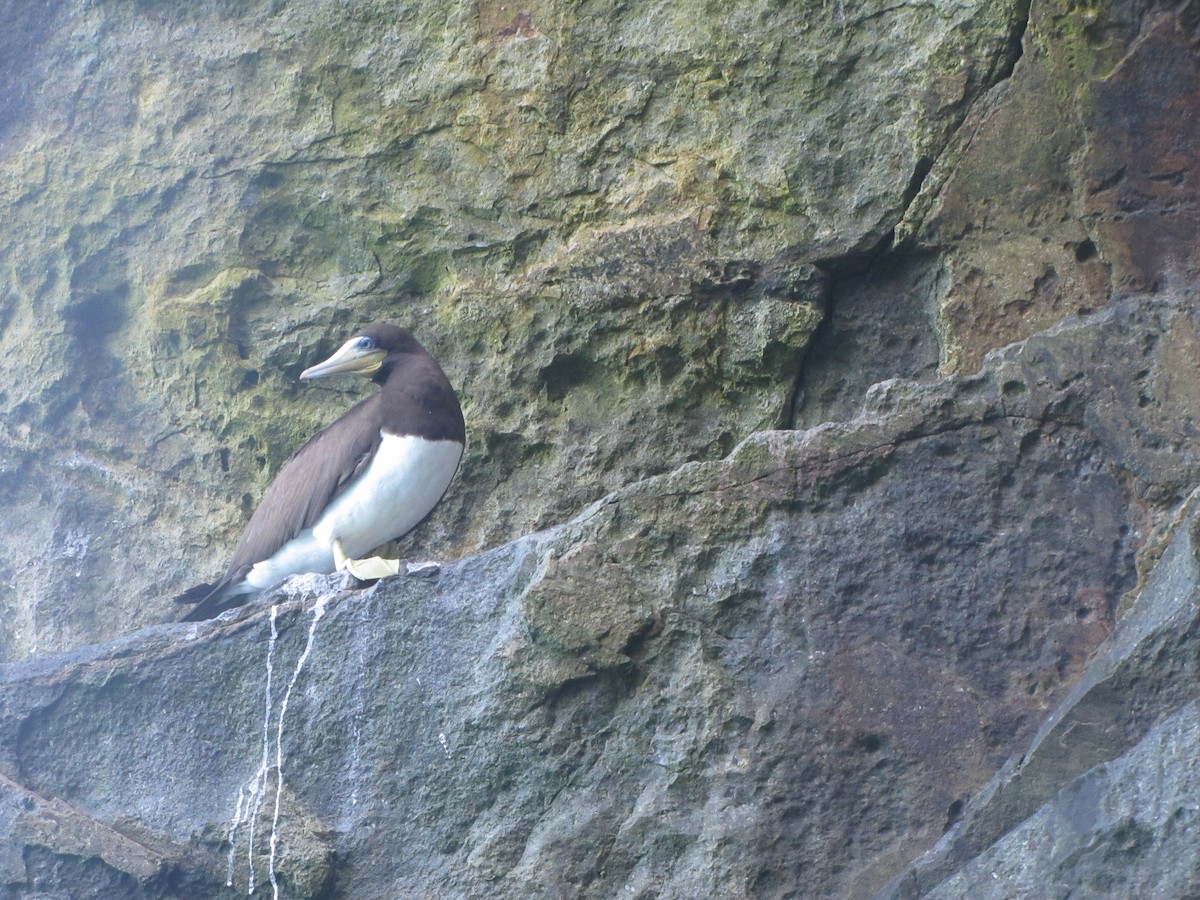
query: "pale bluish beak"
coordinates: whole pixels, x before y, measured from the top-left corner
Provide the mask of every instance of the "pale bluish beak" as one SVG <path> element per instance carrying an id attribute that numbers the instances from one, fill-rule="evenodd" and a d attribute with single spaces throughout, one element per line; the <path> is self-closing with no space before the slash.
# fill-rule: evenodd
<path id="1" fill-rule="evenodd" d="M 324 361 L 304 370 L 299 376 L 301 380 L 310 380 L 343 373 L 370 375 L 377 371 L 386 355 L 386 351 L 376 348 L 365 350 L 358 348 L 359 337 L 355 337 L 348 341 L 330 357 Z"/>

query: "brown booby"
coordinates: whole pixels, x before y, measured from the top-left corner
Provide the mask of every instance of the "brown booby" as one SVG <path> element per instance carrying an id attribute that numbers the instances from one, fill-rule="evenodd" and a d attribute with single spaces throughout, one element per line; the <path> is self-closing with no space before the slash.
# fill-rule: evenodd
<path id="1" fill-rule="evenodd" d="M 402 537 L 422 521 L 439 502 L 457 470 L 465 445 L 465 425 L 457 396 L 440 366 L 409 332 L 390 324 L 373 324 L 354 335 L 328 359 L 301 372 L 302 381 L 348 372 L 368 376 L 382 388 L 310 439 L 286 463 L 267 490 L 237 543 L 225 575 L 214 583 L 197 585 L 177 597 L 176 602 L 197 604 L 181 621 L 202 621 L 248 601 L 250 595 L 276 585 L 290 575 L 304 573 L 359 572 L 353 563 L 390 541 Z"/>

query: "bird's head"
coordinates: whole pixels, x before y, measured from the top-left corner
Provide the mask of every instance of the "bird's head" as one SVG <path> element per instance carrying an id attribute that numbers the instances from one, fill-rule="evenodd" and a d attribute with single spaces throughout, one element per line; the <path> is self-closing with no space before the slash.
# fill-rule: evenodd
<path id="1" fill-rule="evenodd" d="M 424 353 L 423 349 L 410 333 L 396 326 L 385 323 L 377 323 L 364 328 L 344 343 L 334 354 L 324 361 L 304 370 L 300 375 L 301 380 L 310 380 L 345 373 L 358 374 L 376 379 L 387 371 L 398 357 L 406 353 Z"/>

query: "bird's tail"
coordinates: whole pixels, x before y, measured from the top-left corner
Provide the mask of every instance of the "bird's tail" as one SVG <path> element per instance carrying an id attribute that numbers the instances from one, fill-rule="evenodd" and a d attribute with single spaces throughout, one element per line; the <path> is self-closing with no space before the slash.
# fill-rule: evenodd
<path id="1" fill-rule="evenodd" d="M 192 603 L 196 605 L 179 619 L 180 622 L 196 622 L 215 618 L 223 612 L 243 604 L 250 598 L 244 594 L 228 592 L 225 582 L 198 584 L 175 597 L 174 602 L 182 604 Z"/>

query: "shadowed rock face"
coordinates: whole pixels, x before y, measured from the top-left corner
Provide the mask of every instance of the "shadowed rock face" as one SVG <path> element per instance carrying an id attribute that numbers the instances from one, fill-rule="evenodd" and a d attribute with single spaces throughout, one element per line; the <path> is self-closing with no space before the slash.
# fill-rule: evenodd
<path id="1" fill-rule="evenodd" d="M 1062 2 L 911 7 L 869 3 L 583 8 L 310 3 L 190 6 L 145 2 L 12 11 L 30 38 L 0 37 L 0 239 L 8 265 L 0 271 L 0 484 L 3 488 L 0 703 L 0 894 L 16 897 L 397 897 L 683 897 L 1192 895 L 1200 891 L 1193 754 L 1197 741 L 1197 418 L 1197 10 L 1191 5 Z M 356 399 L 356 388 L 297 389 L 294 377 L 361 324 L 381 318 L 411 326 L 440 359 L 462 394 L 472 443 L 451 496 L 403 552 L 450 559 L 435 578 L 398 578 L 349 592 L 336 579 L 302 578 L 223 622 L 133 628 L 172 617 L 176 589 L 215 574 L 263 487 L 296 445 Z"/>

